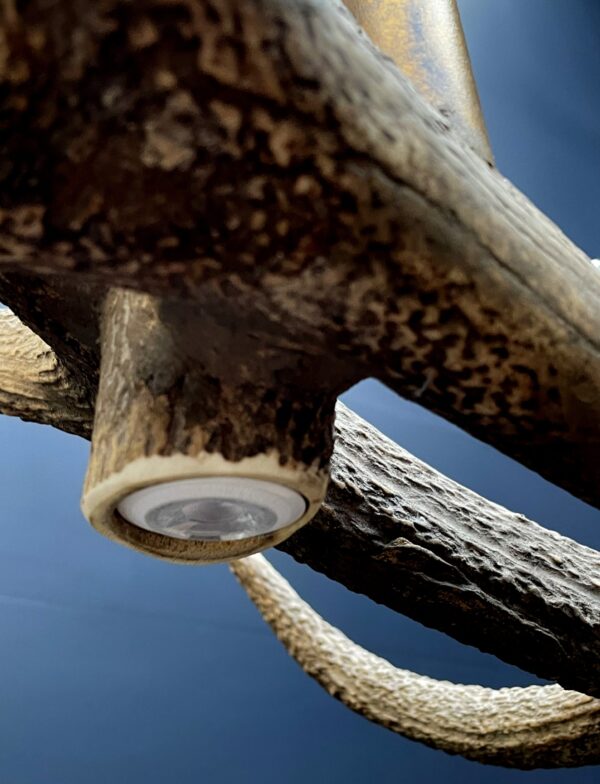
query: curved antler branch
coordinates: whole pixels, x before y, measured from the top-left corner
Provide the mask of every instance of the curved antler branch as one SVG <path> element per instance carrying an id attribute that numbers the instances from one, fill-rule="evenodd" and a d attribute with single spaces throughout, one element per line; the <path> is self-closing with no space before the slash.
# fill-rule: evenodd
<path id="1" fill-rule="evenodd" d="M 338 402 L 336 413 L 336 434 L 330 486 L 324 506 L 314 520 L 280 548 L 347 587 L 508 662 L 567 687 L 600 697 L 600 554 L 485 499 L 425 465 Z"/>
<path id="2" fill-rule="evenodd" d="M 0 310 L 0 413 L 19 417 L 26 420 L 52 425 L 68 432 L 88 437 L 91 433 L 91 418 L 92 406 L 87 393 L 67 371 L 47 344 L 33 332 L 23 325 L 17 317 L 8 310 Z"/>
<path id="3" fill-rule="evenodd" d="M 230 564 L 232 570 L 267 623 L 299 665 L 331 694 L 357 713 L 406 737 L 466 758 L 496 765 L 526 769 L 577 766 L 600 763 L 600 701 L 556 686 L 494 689 L 439 681 L 394 667 L 390 662 L 365 650 L 321 618 L 260 554 Z"/>
<path id="4" fill-rule="evenodd" d="M 600 428 L 599 279 L 587 259 L 531 204 L 459 142 L 444 121 L 372 47 L 336 0 L 150 0 L 39 4 L 34 1 L 19 8 L 9 2 L 0 11 L 0 75 L 7 132 L 1 155 L 6 196 L 0 215 L 0 265 L 11 274 L 39 272 L 141 288 L 172 298 L 176 292 L 194 301 L 190 332 L 230 333 L 233 322 L 267 350 L 311 357 L 320 383 L 331 392 L 371 374 L 598 505 Z M 341 447 L 330 501 L 314 525 L 290 542 L 288 550 L 353 588 L 546 677 L 598 694 L 598 584 L 592 573 L 599 556 L 475 496 L 376 438 L 341 411 L 351 428 Z M 525 767 L 597 761 L 597 704 L 588 697 L 549 689 L 492 691 L 440 684 L 401 672 L 363 651 L 319 619 L 272 575 L 246 572 L 261 561 L 236 567 L 276 629 L 304 666 L 356 710 L 423 741 L 478 759 Z M 93 383 L 79 386 L 43 342 L 8 324 L 0 404 L 1 410 L 88 435 Z M 69 338 L 50 343 L 86 371 L 96 362 L 90 330 L 85 361 L 77 363 L 74 335 L 89 321 L 87 300 L 66 316 L 54 301 L 54 325 Z M 310 636 L 298 642 L 291 624 L 300 616 Z M 335 547 L 327 547 L 327 529 L 336 531 Z M 414 717 L 415 704 L 429 725 Z M 269 594 L 280 602 L 269 611 Z"/>

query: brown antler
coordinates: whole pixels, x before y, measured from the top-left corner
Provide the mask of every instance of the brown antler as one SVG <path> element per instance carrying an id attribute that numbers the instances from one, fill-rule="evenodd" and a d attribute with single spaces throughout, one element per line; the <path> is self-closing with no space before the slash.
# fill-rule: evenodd
<path id="1" fill-rule="evenodd" d="M 600 696 L 600 674 L 597 657 L 600 614 L 600 554 L 486 500 L 423 464 L 338 402 L 336 416 L 336 434 L 329 490 L 324 506 L 311 523 L 282 546 L 297 559 L 349 587 L 415 619 L 532 672 L 588 694 Z M 64 377 L 58 386 L 45 383 L 44 367 L 57 367 L 58 361 L 40 340 L 10 314 L 1 314 L 0 347 L 9 347 L 0 356 L 0 366 L 11 370 L 0 377 L 11 382 L 0 394 L 0 412 L 20 415 L 89 437 L 93 412 L 91 404 L 72 405 L 78 394 Z M 31 346 L 33 350 L 19 351 L 18 364 L 12 360 L 17 346 Z M 34 389 L 17 399 L 10 390 Z"/>
<path id="2" fill-rule="evenodd" d="M 137 4 L 107 0 L 100 3 L 5 5 L 0 13 L 0 79 L 5 89 L 4 200 L 0 217 L 0 294 L 49 346 L 26 334 L 27 350 L 15 351 L 16 321 L 7 327 L 11 374 L 0 397 L 4 410 L 88 435 L 98 371 L 98 325 L 107 288 L 118 284 L 156 294 L 159 317 L 179 339 L 177 362 L 181 379 L 200 373 L 219 377 L 225 355 L 237 389 L 259 372 L 266 392 L 279 386 L 333 396 L 364 376 L 376 375 L 403 394 L 416 399 L 593 503 L 598 504 L 600 369 L 598 330 L 599 277 L 587 258 L 459 138 L 386 59 L 379 55 L 338 2 L 262 0 L 151 0 Z M 294 554 L 346 584 L 546 677 L 597 695 L 598 588 L 592 570 L 599 556 L 471 494 L 412 459 L 341 409 L 330 497 L 316 521 L 287 544 Z M 504 693 L 438 684 L 394 671 L 352 644 L 306 610 L 316 636 L 295 652 L 306 668 L 343 693 L 351 706 L 430 743 L 480 759 L 515 765 L 578 764 L 595 760 L 596 706 L 589 698 L 551 689 Z M 273 577 L 261 577 L 242 562 L 237 568 L 252 592 L 255 576 L 273 589 L 275 622 L 306 612 Z M 392 704 L 407 684 L 420 711 L 420 694 L 439 693 L 440 710 L 423 708 L 432 729 L 418 729 Z M 487 724 L 483 733 L 445 724 L 442 714 L 461 705 Z M 358 679 L 352 690 L 340 682 L 331 661 L 349 654 Z M 333 531 L 345 558 L 332 558 L 321 546 Z M 473 599 L 479 624 L 464 625 L 464 595 Z M 390 687 L 374 701 L 374 667 Z M 523 709 L 542 708 L 540 724 L 523 722 Z M 500 711 L 493 718 L 478 709 L 483 695 Z M 42 355 L 51 376 L 38 376 Z M 194 417 L 180 432 L 197 432 Z"/>
<path id="3" fill-rule="evenodd" d="M 141 287 L 170 298 L 178 292 L 194 299 L 203 315 L 195 331 L 206 336 L 219 330 L 221 350 L 236 364 L 247 355 L 221 339 L 232 323 L 262 346 L 321 358 L 315 373 L 330 388 L 342 388 L 366 375 L 376 375 L 402 394 L 415 399 L 592 503 L 598 504 L 600 423 L 599 277 L 582 252 L 448 128 L 444 119 L 421 99 L 390 61 L 382 58 L 339 3 L 269 0 L 151 0 L 137 4 L 107 0 L 102 3 L 30 5 L 3 20 L 7 128 L 2 152 L 6 177 L 0 237 L 0 263 L 5 270 L 76 273 L 112 284 Z"/>

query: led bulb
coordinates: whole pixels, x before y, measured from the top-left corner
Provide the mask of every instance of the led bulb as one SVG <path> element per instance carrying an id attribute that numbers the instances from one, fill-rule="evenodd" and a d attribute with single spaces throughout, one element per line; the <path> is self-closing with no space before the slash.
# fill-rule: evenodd
<path id="1" fill-rule="evenodd" d="M 226 477 L 222 476 L 187 479 L 161 483 L 131 493 L 118 504 L 117 511 L 127 520 L 140 528 L 172 538 L 199 541 L 234 541 L 267 534 L 288 526 L 301 518 L 306 512 L 307 502 L 302 495 L 289 487 L 272 482 L 244 477 Z"/>

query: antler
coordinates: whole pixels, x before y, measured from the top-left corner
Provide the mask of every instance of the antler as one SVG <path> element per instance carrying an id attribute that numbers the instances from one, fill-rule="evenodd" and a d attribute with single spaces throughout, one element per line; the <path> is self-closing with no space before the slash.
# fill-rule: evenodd
<path id="1" fill-rule="evenodd" d="M 168 298 L 183 294 L 196 302 L 205 320 L 196 325 L 206 338 L 233 321 L 261 345 L 321 359 L 312 373 L 337 391 L 371 374 L 593 504 L 599 504 L 600 464 L 594 457 L 600 447 L 600 279 L 587 257 L 523 196 L 451 132 L 446 121 L 420 97 L 392 63 L 377 52 L 340 3 L 311 0 L 151 0 L 137 4 L 108 0 L 102 3 L 31 5 L 3 20 L 10 136 L 1 152 L 8 181 L 20 183 L 24 159 L 35 171 L 26 189 L 7 187 L 0 232 L 0 264 L 6 270 L 80 275 L 110 284 L 143 288 Z M 224 346 L 221 333 L 220 347 L 235 363 L 244 361 L 235 344 Z M 136 84 L 123 82 L 125 73 L 143 74 Z M 34 19 L 38 38 L 25 34 Z M 46 151 L 35 164 L 31 150 Z M 55 112 L 56 100 L 70 109 Z"/>
<path id="2" fill-rule="evenodd" d="M 372 374 L 595 504 L 599 504 L 597 451 L 600 444 L 600 352 L 598 323 L 600 280 L 586 257 L 528 202 L 454 136 L 443 120 L 371 46 L 339 3 L 310 0 L 184 0 L 168 3 L 170 22 L 159 21 L 160 0 L 137 4 L 109 1 L 17 10 L 5 4 L 1 29 L 12 136 L 3 150 L 9 186 L 0 222 L 2 296 L 47 340 L 48 346 L 23 333 L 23 350 L 15 350 L 21 327 L 13 320 L 6 329 L 12 373 L 0 401 L 4 410 L 88 435 L 97 370 L 97 298 L 86 291 L 82 307 L 69 280 L 138 288 L 161 296 L 159 313 L 202 345 L 181 361 L 183 375 L 211 362 L 210 335 L 233 362 L 245 363 L 257 346 L 278 374 L 293 357 L 295 371 L 309 367 L 329 394 Z M 503 658 L 591 694 L 598 694 L 597 636 L 598 598 L 592 570 L 599 556 L 467 492 L 391 445 L 340 407 L 332 489 L 321 515 L 286 545 L 296 556 L 354 588 Z M 422 740 L 485 761 L 524 766 L 594 762 L 597 706 L 590 698 L 550 688 L 500 692 L 441 684 L 402 672 L 362 651 L 325 624 L 256 560 L 235 567 L 265 613 L 308 671 L 342 694 L 351 707 Z M 288 625 L 296 612 L 316 636 L 299 647 Z M 67 307 L 58 309 L 53 274 L 71 286 Z M 352 663 L 358 683 L 345 681 L 336 665 L 339 656 Z M 480 623 L 464 625 L 465 594 L 471 599 Z M 434 690 L 442 710 L 423 708 L 420 698 Z M 319 545 L 333 534 L 344 558 Z M 430 730 L 407 716 L 416 709 L 432 721 Z M 467 723 L 470 710 L 484 722 L 483 734 Z M 137 86 L 121 83 L 128 71 L 144 75 Z M 523 718 L 526 709 L 540 710 L 540 724 Z M 36 14 L 36 36 L 27 35 L 29 15 Z M 26 274 L 44 276 L 27 292 Z M 461 710 L 458 727 L 442 712 Z M 43 357 L 52 380 L 37 375 Z M 491 713 L 478 709 L 483 698 L 492 704 Z M 29 160 L 36 149 L 45 151 L 37 162 Z M 23 160 L 33 169 L 22 178 Z"/>
<path id="3" fill-rule="evenodd" d="M 91 433 L 91 404 L 86 388 L 80 385 L 75 377 L 71 375 L 47 344 L 33 332 L 25 327 L 15 315 L 7 310 L 0 310 L 0 413 L 17 416 L 23 419 L 54 426 L 67 432 L 89 437 Z"/>
<path id="4" fill-rule="evenodd" d="M 598 763 L 600 759 L 600 701 L 556 686 L 493 689 L 439 681 L 394 667 L 391 663 L 362 648 L 321 618 L 289 585 L 260 554 L 230 564 L 232 570 L 266 621 L 294 659 L 331 694 L 357 713 L 400 734 L 431 746 L 481 762 L 525 769 L 575 766 Z"/>

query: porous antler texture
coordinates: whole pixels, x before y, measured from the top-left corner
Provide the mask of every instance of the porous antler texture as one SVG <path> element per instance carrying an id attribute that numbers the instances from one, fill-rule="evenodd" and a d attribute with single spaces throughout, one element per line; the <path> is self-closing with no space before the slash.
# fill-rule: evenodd
<path id="1" fill-rule="evenodd" d="M 395 667 L 388 661 L 362 648 L 320 617 L 260 554 L 230 564 L 231 568 L 264 618 L 293 658 L 330 693 L 356 712 L 404 736 L 473 760 L 508 767 L 525 768 L 579 766 L 600 763 L 600 701 L 556 686 L 494 689 L 439 681 Z"/>
<path id="2" fill-rule="evenodd" d="M 282 547 L 295 557 L 358 592 L 518 666 L 566 686 L 600 697 L 600 554 L 485 499 L 418 460 L 338 402 L 336 413 L 336 431 L 329 492 L 319 515 Z"/>
<path id="3" fill-rule="evenodd" d="M 331 492 L 323 509 L 305 531 L 287 542 L 287 551 L 352 587 L 465 640 L 464 627 L 474 630 L 466 640 L 541 673 L 550 671 L 590 692 L 597 689 L 596 663 L 593 656 L 598 615 L 598 591 L 590 590 L 589 576 L 600 556 L 474 495 L 417 461 L 339 403 Z M 292 654 L 309 673 L 354 710 L 402 734 L 471 759 L 518 767 L 590 764 L 598 760 L 599 707 L 589 696 L 564 691 L 559 686 L 496 690 L 440 682 L 402 670 L 360 648 L 320 618 L 261 557 L 239 561 L 232 567 L 258 608 Z M 8 311 L 0 312 L 0 410 L 88 436 L 93 410 L 91 403 L 73 387 L 50 348 Z M 459 623 L 466 611 L 471 623 Z"/>
<path id="4" fill-rule="evenodd" d="M 184 295 L 198 302 L 204 329 L 221 330 L 221 351 L 241 362 L 240 349 L 223 337 L 235 319 L 238 334 L 253 335 L 259 347 L 319 359 L 318 377 L 331 389 L 373 374 L 584 499 L 600 505 L 600 279 L 586 257 L 524 197 L 453 134 L 440 114 L 426 104 L 392 63 L 378 53 L 340 3 L 317 0 L 117 0 L 34 3 L 5 5 L 0 25 L 5 145 L 1 147 L 4 198 L 0 218 L 0 263 L 4 269 L 86 275 L 113 284 L 146 288 L 164 296 Z"/>

